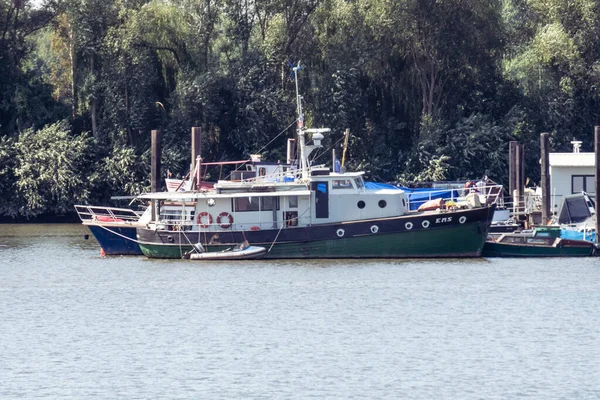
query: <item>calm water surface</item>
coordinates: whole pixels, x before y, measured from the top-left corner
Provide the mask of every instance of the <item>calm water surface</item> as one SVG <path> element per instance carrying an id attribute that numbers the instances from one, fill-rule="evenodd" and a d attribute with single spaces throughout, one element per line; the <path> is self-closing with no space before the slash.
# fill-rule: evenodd
<path id="1" fill-rule="evenodd" d="M 85 240 L 86 229 L 78 225 L 0 225 L 0 399 L 285 399 L 289 398 L 376 399 L 600 399 L 600 258 L 562 259 L 385 260 L 200 262 L 185 260 L 151 260 L 140 257 L 101 258 L 95 239 Z"/>

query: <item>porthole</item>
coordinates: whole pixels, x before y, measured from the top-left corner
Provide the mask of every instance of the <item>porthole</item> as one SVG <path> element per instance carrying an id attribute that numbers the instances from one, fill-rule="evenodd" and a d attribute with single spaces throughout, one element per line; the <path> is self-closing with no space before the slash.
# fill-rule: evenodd
<path id="1" fill-rule="evenodd" d="M 377 225 L 372 225 L 370 229 L 373 234 L 378 233 L 379 229 Z"/>
<path id="2" fill-rule="evenodd" d="M 462 225 L 463 224 L 465 223 L 467 218 L 465 216 L 461 216 L 459 219 L 459 221 Z"/>
<path id="3" fill-rule="evenodd" d="M 423 220 L 421 226 L 422 224 L 423 228 L 428 228 L 430 226 L 430 222 L 427 220 Z"/>
<path id="4" fill-rule="evenodd" d="M 413 226 L 413 223 L 411 222 L 407 222 L 406 224 L 405 222 L 405 227 L 407 230 L 411 230 Z"/>
<path id="5" fill-rule="evenodd" d="M 387 202 L 384 200 L 380 200 L 378 203 L 379 207 L 381 208 L 385 208 L 387 206 Z"/>
<path id="6" fill-rule="evenodd" d="M 359 202 L 358 200 L 357 207 L 360 209 L 364 209 L 366 205 L 364 201 L 360 200 Z"/>
<path id="7" fill-rule="evenodd" d="M 167 239 L 169 242 L 173 242 L 174 240 L 172 236 L 168 236 Z"/>
<path id="8" fill-rule="evenodd" d="M 338 229 L 336 232 L 337 236 L 339 237 L 343 237 L 345 235 L 345 231 L 342 229 Z"/>

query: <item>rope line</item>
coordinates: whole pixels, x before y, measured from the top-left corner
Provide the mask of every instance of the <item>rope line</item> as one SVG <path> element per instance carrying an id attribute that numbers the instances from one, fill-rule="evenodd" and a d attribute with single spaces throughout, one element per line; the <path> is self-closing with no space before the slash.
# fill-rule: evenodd
<path id="1" fill-rule="evenodd" d="M 334 143 L 327 149 L 315 155 L 311 161 L 314 161 L 318 159 L 324 155 L 330 152 L 330 150 L 331 150 L 343 140 L 344 140 L 344 136 L 341 137 L 341 138 Z"/>
<path id="2" fill-rule="evenodd" d="M 273 247 L 278 237 L 281 232 L 281 231 L 285 225 L 285 223 L 282 223 L 282 224 L 273 242 L 267 252 L 269 253 Z"/>
<path id="3" fill-rule="evenodd" d="M 296 119 L 270 141 L 260 149 L 252 154 L 258 154 L 261 152 L 268 146 L 284 133 L 292 126 L 297 122 L 297 119 Z M 235 168 L 235 172 L 236 171 L 243 166 L 247 164 L 247 162 L 246 162 Z M 231 173 L 225 178 L 227 179 L 231 177 Z"/>
<path id="4" fill-rule="evenodd" d="M 97 226 L 108 231 L 109 232 L 116 235 L 120 237 L 134 242 L 138 244 L 140 243 L 138 240 L 134 239 L 131 238 L 114 231 L 104 226 L 98 224 L 94 224 L 94 226 Z"/>

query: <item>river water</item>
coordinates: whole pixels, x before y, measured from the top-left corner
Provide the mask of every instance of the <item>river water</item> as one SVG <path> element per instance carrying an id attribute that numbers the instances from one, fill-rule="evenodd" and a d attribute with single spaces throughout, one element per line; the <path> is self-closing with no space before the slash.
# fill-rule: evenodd
<path id="1" fill-rule="evenodd" d="M 600 259 L 486 259 L 193 262 L 188 260 L 152 260 L 141 257 L 101 257 L 95 239 L 84 240 L 86 229 L 79 225 L 0 225 L 0 399 L 370 399 L 600 399 Z"/>

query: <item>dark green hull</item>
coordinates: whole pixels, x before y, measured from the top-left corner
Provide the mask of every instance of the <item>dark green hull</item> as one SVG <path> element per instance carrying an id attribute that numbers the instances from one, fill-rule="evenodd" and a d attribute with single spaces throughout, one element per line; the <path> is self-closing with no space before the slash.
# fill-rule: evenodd
<path id="1" fill-rule="evenodd" d="M 490 242 L 486 242 L 484 247 L 483 254 L 484 257 L 581 257 L 592 256 L 594 252 L 594 247 L 592 243 L 588 246 L 562 246 L 558 247 L 548 246 L 536 246 L 521 244 L 506 244 Z"/>
<path id="2" fill-rule="evenodd" d="M 265 258 L 283 259 L 326 258 L 428 258 L 451 257 L 477 257 L 481 255 L 493 213 L 494 207 L 443 214 L 422 214 L 377 220 L 358 221 L 301 228 L 253 232 L 238 232 L 220 233 L 219 237 L 222 242 L 215 245 L 205 245 L 207 251 L 220 251 L 242 241 L 243 236 L 253 245 L 265 247 L 269 250 Z M 191 249 L 191 243 L 207 243 L 210 233 L 172 232 L 157 232 L 146 229 L 137 229 L 140 240 L 140 247 L 146 256 L 154 258 L 181 258 L 183 254 Z"/>

